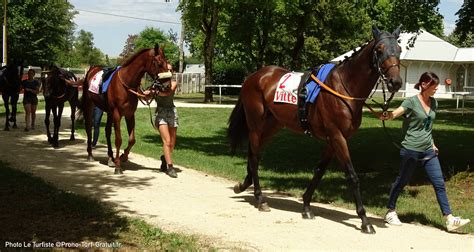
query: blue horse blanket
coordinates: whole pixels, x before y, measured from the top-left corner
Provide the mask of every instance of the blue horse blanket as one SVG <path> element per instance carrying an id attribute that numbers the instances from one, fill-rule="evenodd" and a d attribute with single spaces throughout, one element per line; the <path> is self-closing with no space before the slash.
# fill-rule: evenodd
<path id="1" fill-rule="evenodd" d="M 121 67 L 122 66 L 118 66 L 113 72 L 107 79 L 103 81 L 102 89 L 102 93 L 106 93 L 111 80 L 114 75 Z"/>
<path id="2" fill-rule="evenodd" d="M 321 90 L 320 84 L 316 83 L 312 78 L 311 80 L 306 86 L 307 92 L 306 103 L 311 102 L 309 103 L 314 103 Z M 325 82 L 326 79 L 331 70 L 334 68 L 335 64 L 331 63 L 327 63 L 320 67 L 316 77 L 322 82 Z"/>

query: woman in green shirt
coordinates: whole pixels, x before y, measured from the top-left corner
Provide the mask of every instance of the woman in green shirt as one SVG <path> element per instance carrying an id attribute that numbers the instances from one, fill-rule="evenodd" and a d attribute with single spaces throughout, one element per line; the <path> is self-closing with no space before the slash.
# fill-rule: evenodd
<path id="1" fill-rule="evenodd" d="M 401 143 L 402 147 L 400 151 L 401 162 L 399 175 L 394 182 L 390 191 L 389 201 L 387 206 L 388 210 L 384 220 L 391 225 L 402 225 L 395 211 L 397 200 L 404 187 L 408 184 L 415 168 L 420 165 L 424 168 L 435 190 L 436 196 L 442 213 L 446 220 L 446 226 L 448 231 L 452 231 L 470 222 L 470 220 L 459 217 L 454 217 L 451 211 L 446 192 L 444 179 L 438 157 L 438 149 L 435 144 L 432 137 L 432 128 L 433 122 L 436 116 L 437 102 L 433 97 L 437 90 L 439 83 L 439 79 L 437 75 L 431 72 L 426 72 L 421 75 L 419 82 L 414 86 L 421 91 L 418 95 L 410 97 L 403 101 L 400 107 L 384 115 L 380 115 L 378 119 L 385 120 L 393 119 L 403 115 L 403 127 L 402 127 L 404 138 Z"/>

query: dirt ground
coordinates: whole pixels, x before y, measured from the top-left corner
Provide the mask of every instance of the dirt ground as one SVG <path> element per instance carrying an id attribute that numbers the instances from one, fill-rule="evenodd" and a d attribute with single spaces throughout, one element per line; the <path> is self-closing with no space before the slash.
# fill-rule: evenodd
<path id="1" fill-rule="evenodd" d="M 76 134 L 77 140 L 69 143 L 69 118 L 63 119 L 60 137 L 60 148 L 54 149 L 47 144 L 43 123 L 43 114 L 38 114 L 36 131 L 24 132 L 23 114 L 19 114 L 19 129 L 8 131 L 0 131 L 0 159 L 9 162 L 11 166 L 31 173 L 66 190 L 96 198 L 102 201 L 111 203 L 124 214 L 141 218 L 168 231 L 173 231 L 199 235 L 221 250 L 267 251 L 322 250 L 334 250 L 349 251 L 357 250 L 398 251 L 419 250 L 474 251 L 474 235 L 454 234 L 435 228 L 413 224 L 404 224 L 400 227 L 385 226 L 382 217 L 369 215 L 377 233 L 373 235 L 362 234 L 359 227 L 361 222 L 353 209 L 347 210 L 323 204 L 313 203 L 312 207 L 317 216 L 314 220 L 305 220 L 301 218 L 302 200 L 268 191 L 264 192 L 272 209 L 267 213 L 259 212 L 254 206 L 254 199 L 252 189 L 238 195 L 233 193 L 232 187 L 236 182 L 208 175 L 177 165 L 180 170 L 178 179 L 173 179 L 157 171 L 161 161 L 131 153 L 129 162 L 123 165 L 125 170 L 123 175 L 113 175 L 113 169 L 106 166 L 106 146 L 100 146 L 93 152 L 97 161 L 87 162 L 86 145 L 84 139 Z M 3 125 L 5 118 L 0 118 L 0 124 Z M 70 109 L 65 108 L 66 118 Z"/>

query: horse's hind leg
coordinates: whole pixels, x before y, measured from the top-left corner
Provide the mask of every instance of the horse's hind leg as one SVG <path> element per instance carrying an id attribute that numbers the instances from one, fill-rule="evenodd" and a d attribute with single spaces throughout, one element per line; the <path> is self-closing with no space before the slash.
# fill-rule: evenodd
<path id="1" fill-rule="evenodd" d="M 129 138 L 128 145 L 124 151 L 124 153 L 120 156 L 120 160 L 123 162 L 125 162 L 128 160 L 128 156 L 130 152 L 131 148 L 132 148 L 136 141 L 135 136 L 135 117 L 133 114 L 132 117 L 128 118 L 126 118 L 127 132 L 128 130 Z"/>
<path id="2" fill-rule="evenodd" d="M 362 219 L 361 231 L 364 233 L 374 234 L 375 232 L 374 228 L 370 223 L 366 215 L 366 212 L 362 202 L 360 191 L 360 182 L 358 177 L 354 169 L 350 156 L 349 151 L 346 140 L 341 134 L 337 134 L 329 139 L 334 149 L 335 153 L 343 168 L 349 181 L 351 182 L 353 194 L 355 199 L 357 215 Z"/>
<path id="3" fill-rule="evenodd" d="M 259 181 L 258 170 L 259 161 L 260 157 L 260 150 L 263 144 L 275 134 L 281 127 L 272 115 L 268 114 L 263 118 L 267 118 L 266 119 L 263 126 L 260 130 L 251 130 L 249 134 L 249 143 L 248 170 L 249 174 L 247 176 L 251 175 L 252 180 L 254 185 L 254 195 L 257 201 L 257 206 L 259 211 L 263 211 L 267 212 L 271 210 L 270 209 L 262 193 Z M 246 178 L 244 185 L 248 179 Z"/>
<path id="4" fill-rule="evenodd" d="M 330 162 L 333 155 L 333 149 L 329 146 L 327 146 L 322 155 L 322 158 L 318 166 L 314 171 L 313 177 L 303 196 L 304 207 L 302 215 L 304 219 L 314 219 L 314 214 L 310 207 L 310 203 L 315 190 L 317 187 L 322 177 L 326 171 L 327 167 Z"/>
<path id="5" fill-rule="evenodd" d="M 107 143 L 108 155 L 108 161 L 107 163 L 109 167 L 115 167 L 111 142 L 111 138 L 112 120 L 112 114 L 111 116 L 108 112 L 107 114 L 107 117 L 105 131 L 106 139 Z"/>
<path id="6" fill-rule="evenodd" d="M 4 92 L 3 94 L 2 92 L 2 98 L 4 102 L 5 112 L 5 125 L 4 129 L 5 131 L 9 131 L 9 125 L 10 127 L 9 120 L 10 113 L 9 104 L 9 99 L 10 99 L 8 95 Z"/>

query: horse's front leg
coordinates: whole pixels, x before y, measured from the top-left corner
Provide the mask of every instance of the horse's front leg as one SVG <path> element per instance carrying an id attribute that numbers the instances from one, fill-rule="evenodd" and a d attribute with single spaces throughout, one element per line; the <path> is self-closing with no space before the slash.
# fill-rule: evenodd
<path id="1" fill-rule="evenodd" d="M 49 128 L 50 124 L 51 106 L 50 102 L 46 101 L 45 104 L 45 117 L 44 121 L 46 129 L 47 139 L 50 144 L 52 143 L 52 139 L 51 134 Z"/>
<path id="2" fill-rule="evenodd" d="M 135 136 L 135 117 L 133 114 L 130 118 L 126 118 L 126 122 L 128 134 L 129 136 L 128 145 L 124 151 L 124 152 L 120 157 L 120 158 L 122 162 L 126 162 L 128 160 L 128 156 L 130 152 L 131 148 L 132 148 L 136 141 Z"/>
<path id="3" fill-rule="evenodd" d="M 318 166 L 314 171 L 313 177 L 304 194 L 303 195 L 303 200 L 304 206 L 302 215 L 304 219 L 314 219 L 314 214 L 310 207 L 310 203 L 313 195 L 322 177 L 326 171 L 327 167 L 331 160 L 333 156 L 333 149 L 328 145 L 322 154 L 322 158 Z"/>
<path id="4" fill-rule="evenodd" d="M 375 231 L 368 218 L 367 218 L 365 209 L 362 202 L 360 191 L 360 182 L 358 177 L 355 171 L 351 160 L 347 143 L 346 139 L 341 134 L 337 134 L 329 138 L 329 140 L 335 152 L 336 156 L 340 162 L 348 179 L 352 186 L 353 195 L 355 200 L 356 205 L 356 209 L 357 215 L 362 219 L 361 231 L 364 233 L 375 234 Z"/>
<path id="5" fill-rule="evenodd" d="M 76 108 L 76 104 L 75 104 L 72 102 L 70 102 L 71 110 L 71 117 L 70 115 L 71 123 L 71 130 L 70 141 L 74 141 L 75 139 L 75 134 L 74 136 L 75 130 L 75 120 Z"/>
<path id="6" fill-rule="evenodd" d="M 120 150 L 122 142 L 121 132 L 120 125 L 121 117 L 120 113 L 118 109 L 114 109 L 112 113 L 115 137 L 115 143 L 116 151 L 114 160 L 115 166 L 115 174 L 123 174 L 122 168 L 121 167 L 120 154 Z"/>
<path id="7" fill-rule="evenodd" d="M 53 109 L 54 121 L 53 143 L 53 147 L 56 148 L 60 147 L 59 146 L 59 132 L 61 124 L 61 120 L 64 104 L 59 104 L 58 106 Z"/>
<path id="8" fill-rule="evenodd" d="M 13 123 L 13 128 L 18 128 L 17 126 L 16 119 L 17 109 L 17 105 L 19 97 L 19 93 L 13 93 L 11 97 L 11 103 L 12 107 L 11 120 Z"/>

